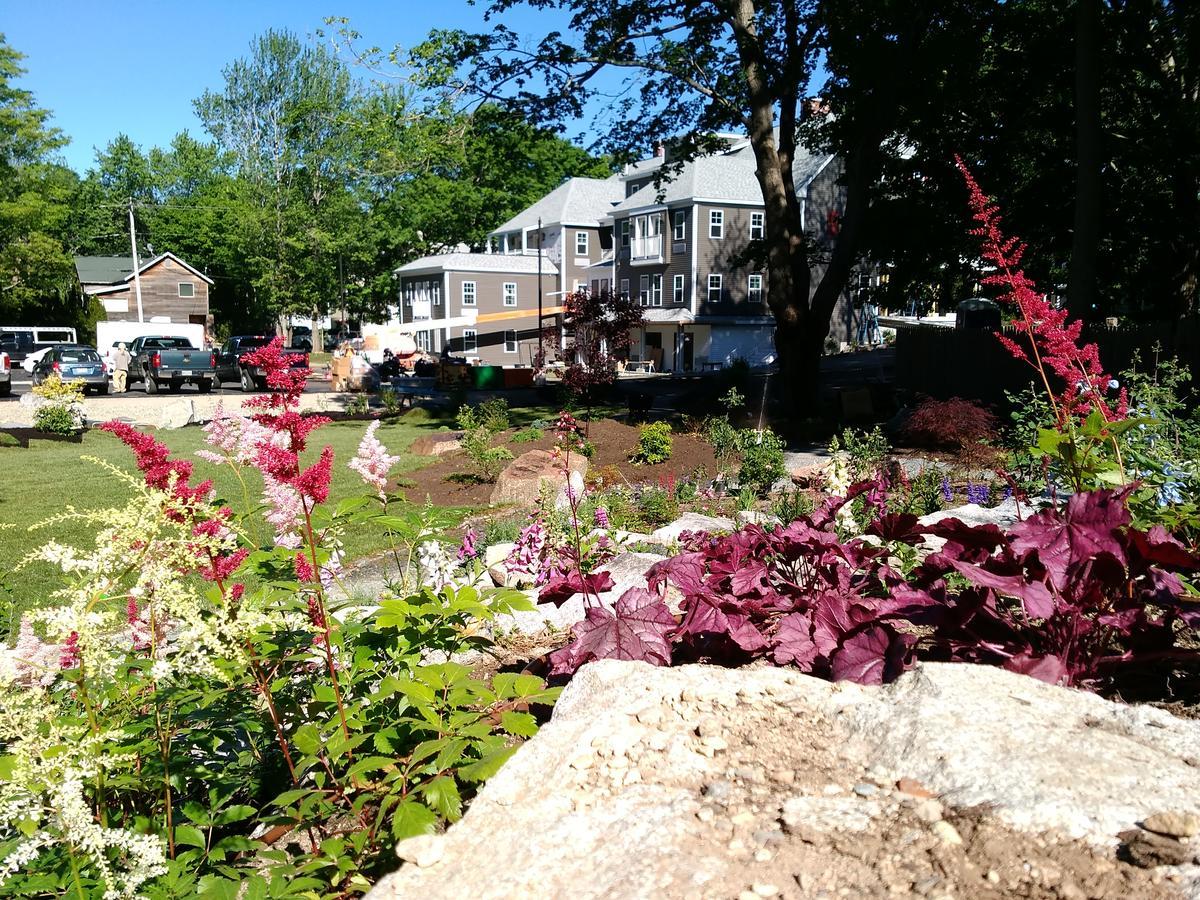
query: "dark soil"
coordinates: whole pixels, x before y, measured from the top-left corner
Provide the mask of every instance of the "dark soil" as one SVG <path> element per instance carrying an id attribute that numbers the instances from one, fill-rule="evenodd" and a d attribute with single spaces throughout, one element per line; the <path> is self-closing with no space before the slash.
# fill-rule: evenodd
<path id="1" fill-rule="evenodd" d="M 649 483 L 690 478 L 701 466 L 711 478 L 718 468 L 711 446 L 695 435 L 674 433 L 671 459 L 653 466 L 630 463 L 629 456 L 638 446 L 639 428 L 608 419 L 590 422 L 587 436 L 595 447 L 595 453 L 590 460 L 589 473 L 595 473 L 602 469 L 629 484 Z M 410 501 L 423 502 L 427 497 L 435 506 L 487 507 L 493 484 L 463 483 L 446 480 L 451 476 L 471 471 L 470 463 L 461 452 L 455 452 L 428 466 L 405 474 L 398 483 Z M 539 440 L 521 443 L 510 440 L 517 430 L 513 429 L 498 436 L 494 443 L 507 448 L 515 457 L 534 449 L 550 450 L 555 446 L 556 436 L 549 431 Z"/>

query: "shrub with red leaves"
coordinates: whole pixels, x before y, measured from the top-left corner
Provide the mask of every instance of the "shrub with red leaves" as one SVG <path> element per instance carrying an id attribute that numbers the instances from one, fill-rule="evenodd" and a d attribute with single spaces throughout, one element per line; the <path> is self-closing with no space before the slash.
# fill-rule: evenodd
<path id="1" fill-rule="evenodd" d="M 998 421 L 993 414 L 974 402 L 956 397 L 945 400 L 926 398 L 920 401 L 904 426 L 903 434 L 914 446 L 960 452 L 981 444 L 994 442 L 997 436 Z"/>

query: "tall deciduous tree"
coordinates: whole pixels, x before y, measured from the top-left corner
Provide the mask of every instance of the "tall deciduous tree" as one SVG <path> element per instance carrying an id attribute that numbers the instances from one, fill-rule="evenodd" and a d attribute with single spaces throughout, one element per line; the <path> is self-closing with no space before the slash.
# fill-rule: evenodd
<path id="1" fill-rule="evenodd" d="M 50 112 L 37 106 L 33 94 L 14 84 L 24 71 L 20 63 L 24 56 L 9 46 L 0 33 L 0 319 L 9 320 L 52 316 L 62 322 L 79 311 L 65 306 L 74 268 L 60 238 L 76 176 L 55 159 L 54 153 L 67 142 L 61 132 L 50 125 Z"/>

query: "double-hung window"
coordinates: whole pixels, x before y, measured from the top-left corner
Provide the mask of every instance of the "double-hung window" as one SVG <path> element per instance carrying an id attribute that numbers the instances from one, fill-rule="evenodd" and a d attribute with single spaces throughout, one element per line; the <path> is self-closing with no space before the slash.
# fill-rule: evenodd
<path id="1" fill-rule="evenodd" d="M 662 259 L 662 216 L 658 213 L 634 217 L 633 224 L 632 259 L 636 260 L 655 259 Z"/>
<path id="2" fill-rule="evenodd" d="M 630 246 L 631 224 L 629 219 L 623 219 L 620 224 L 620 243 L 622 247 L 626 247 Z"/>
<path id="3" fill-rule="evenodd" d="M 474 329 L 463 329 L 463 353 L 477 353 L 478 346 L 477 343 L 477 331 Z"/>
<path id="4" fill-rule="evenodd" d="M 750 216 L 750 225 L 749 236 L 751 240 L 759 240 L 763 238 L 764 234 L 764 213 L 760 212 L 752 212 Z"/>
<path id="5" fill-rule="evenodd" d="M 709 226 L 710 238 L 717 239 L 722 239 L 724 235 L 724 214 L 723 210 L 710 210 L 710 222 Z"/>
<path id="6" fill-rule="evenodd" d="M 517 353 L 517 338 L 515 330 L 506 330 L 504 333 L 504 353 Z"/>
<path id="7" fill-rule="evenodd" d="M 649 305 L 650 293 L 650 275 L 641 275 L 639 281 L 639 302 L 641 306 L 645 307 Z"/>
<path id="8" fill-rule="evenodd" d="M 508 307 L 517 307 L 517 284 L 511 282 L 503 283 L 502 295 L 503 299 L 503 306 Z"/>
<path id="9" fill-rule="evenodd" d="M 718 274 L 710 274 L 708 277 L 708 303 L 720 303 L 722 299 L 722 275 Z"/>
<path id="10" fill-rule="evenodd" d="M 678 274 L 673 277 L 673 287 L 672 302 L 677 305 L 682 305 L 684 302 L 684 275 Z"/>
<path id="11" fill-rule="evenodd" d="M 761 303 L 763 298 L 763 276 L 760 274 L 752 274 L 748 276 L 748 300 L 752 303 Z"/>
<path id="12" fill-rule="evenodd" d="M 589 248 L 589 234 L 585 231 L 577 231 L 575 235 L 575 252 L 576 256 L 584 257 L 588 256 Z"/>
<path id="13" fill-rule="evenodd" d="M 431 299 L 432 305 L 437 306 L 441 306 L 441 283 L 437 281 L 429 282 Z"/>
<path id="14" fill-rule="evenodd" d="M 629 279 L 620 279 L 619 286 L 619 293 L 621 297 L 626 298 L 630 297 L 630 283 Z"/>
<path id="15" fill-rule="evenodd" d="M 465 281 L 462 283 L 461 296 L 461 302 L 463 307 L 477 307 L 477 283 L 474 281 Z"/>
<path id="16" fill-rule="evenodd" d="M 673 215 L 673 240 L 677 242 L 685 240 L 686 234 L 686 212 L 683 210 L 676 210 Z"/>
<path id="17" fill-rule="evenodd" d="M 663 300 L 662 296 L 663 292 L 663 276 L 660 274 L 650 276 L 650 305 L 656 307 L 661 307 Z"/>

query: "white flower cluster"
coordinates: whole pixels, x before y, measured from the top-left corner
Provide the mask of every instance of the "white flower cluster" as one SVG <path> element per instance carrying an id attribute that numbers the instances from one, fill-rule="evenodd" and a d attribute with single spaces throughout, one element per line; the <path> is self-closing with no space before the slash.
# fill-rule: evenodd
<path id="1" fill-rule="evenodd" d="M 105 884 L 105 900 L 121 900 L 138 897 L 141 884 L 166 872 L 165 846 L 160 838 L 100 824 L 88 802 L 83 786 L 101 774 L 131 762 L 133 756 L 106 752 L 107 746 L 120 735 L 104 733 L 94 735 L 81 728 L 64 727 L 49 696 L 42 690 L 0 691 L 0 743 L 6 747 L 9 765 L 0 781 L 0 834 L 22 835 L 15 846 L 0 861 L 0 885 L 39 856 L 45 849 L 61 844 Z"/>
<path id="2" fill-rule="evenodd" d="M 456 565 L 450 558 L 441 543 L 433 540 L 427 540 L 417 546 L 417 567 L 423 585 L 439 588 L 451 582 Z"/>
<path id="3" fill-rule="evenodd" d="M 36 634 L 28 617 L 21 618 L 16 645 L 9 651 L 0 656 L 0 687 L 15 685 L 28 687 L 36 685 L 43 687 L 51 685 L 56 679 L 59 671 L 62 649 L 60 645 L 42 641 Z"/>
<path id="4" fill-rule="evenodd" d="M 828 470 L 827 479 L 827 487 L 831 496 L 844 497 L 851 486 L 851 473 L 847 460 L 841 455 L 835 455 L 833 461 Z M 836 515 L 837 524 L 849 532 L 857 532 L 857 524 L 854 518 L 851 504 L 847 503 L 840 508 Z"/>

